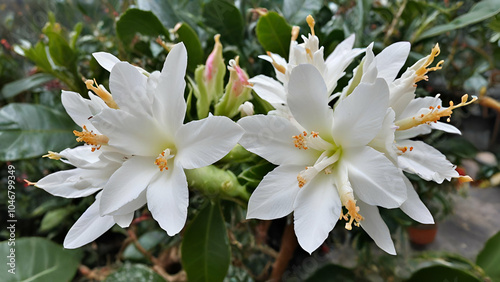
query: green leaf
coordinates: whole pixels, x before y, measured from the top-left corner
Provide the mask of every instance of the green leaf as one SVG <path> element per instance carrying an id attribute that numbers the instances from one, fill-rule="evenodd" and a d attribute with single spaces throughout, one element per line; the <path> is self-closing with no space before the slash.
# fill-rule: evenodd
<path id="1" fill-rule="evenodd" d="M 472 275 L 472 273 L 468 271 L 443 265 L 434 265 L 434 266 L 423 268 L 413 273 L 409 280 L 406 282 L 419 282 L 423 281 L 430 282 L 454 281 L 467 282 L 480 282 L 481 280 Z"/>
<path id="2" fill-rule="evenodd" d="M 230 0 L 213 0 L 205 4 L 203 11 L 203 16 L 206 25 L 212 27 L 217 33 L 221 34 L 221 40 L 236 44 L 240 43 L 243 38 L 244 26 L 244 20 L 238 8 L 236 8 Z"/>
<path id="3" fill-rule="evenodd" d="M 496 15 L 500 12 L 500 1 L 496 0 L 483 0 L 472 7 L 469 12 L 458 17 L 451 21 L 450 23 L 436 26 L 422 33 L 417 40 L 431 37 L 450 31 L 464 27 L 468 25 L 476 23 L 484 20 Z"/>
<path id="4" fill-rule="evenodd" d="M 290 44 L 292 27 L 288 24 L 284 18 L 275 12 L 269 12 L 265 15 L 260 17 L 257 23 L 256 29 L 256 33 L 258 40 L 264 49 L 267 51 L 278 54 L 286 59 L 288 57 Z"/>
<path id="5" fill-rule="evenodd" d="M 141 246 L 148 251 L 149 251 L 166 239 L 169 238 L 165 232 L 156 230 L 154 231 L 148 232 L 140 236 L 138 240 Z M 129 244 L 126 248 L 123 254 L 123 259 L 136 260 L 144 259 L 144 255 L 138 251 L 134 244 Z"/>
<path id="6" fill-rule="evenodd" d="M 24 53 L 25 56 L 30 60 L 34 62 L 37 66 L 37 67 L 46 72 L 52 72 L 52 66 L 48 59 L 47 54 L 47 52 L 45 48 L 46 47 L 40 40 L 35 46 L 31 48 L 23 49 Z"/>
<path id="7" fill-rule="evenodd" d="M 162 35 L 168 38 L 169 34 L 167 30 L 153 12 L 149 11 L 145 11 L 135 8 L 131 8 L 126 11 L 119 19 L 116 24 L 116 31 L 118 36 L 125 46 L 130 47 L 133 39 L 137 33 L 150 36 L 156 37 Z"/>
<path id="8" fill-rule="evenodd" d="M 55 78 L 51 75 L 42 73 L 38 73 L 31 76 L 14 81 L 7 84 L 2 88 L 1 94 L 4 99 L 11 98 L 23 92 L 31 89 L 47 82 Z"/>
<path id="9" fill-rule="evenodd" d="M 106 282 L 119 282 L 124 281 L 145 282 L 161 282 L 165 281 L 164 279 L 150 268 L 145 265 L 141 264 L 134 264 L 126 263 L 119 269 L 115 272 L 106 277 Z"/>
<path id="10" fill-rule="evenodd" d="M 46 232 L 51 230 L 55 227 L 61 224 L 62 222 L 71 212 L 69 207 L 63 207 L 65 208 L 60 208 L 53 210 L 50 211 L 45 214 L 42 220 L 40 227 L 40 232 Z"/>
<path id="11" fill-rule="evenodd" d="M 77 55 L 74 51 L 69 45 L 65 38 L 64 39 L 61 35 L 54 32 L 47 32 L 46 34 L 49 39 L 49 52 L 52 59 L 55 64 L 59 66 L 66 67 L 67 69 L 72 70 L 76 67 L 76 63 Z"/>
<path id="12" fill-rule="evenodd" d="M 188 277 L 188 280 L 192 282 L 203 281 L 222 281 L 227 273 L 231 258 L 229 242 L 226 229 L 219 202 L 214 203 L 209 203 L 200 211 L 185 231 L 181 249 L 182 259 L 182 263 Z"/>
<path id="13" fill-rule="evenodd" d="M 139 9 L 153 12 L 165 27 L 174 27 L 176 23 L 180 22 L 184 22 L 188 23 L 192 27 L 196 25 L 196 19 L 193 19 L 193 16 L 198 16 L 201 12 L 201 8 L 203 0 L 175 1 L 171 0 L 137 0 L 137 5 Z"/>
<path id="14" fill-rule="evenodd" d="M 15 281 L 29 281 L 46 282 L 59 281 L 71 281 L 75 274 L 80 263 L 78 251 L 66 250 L 61 246 L 56 244 L 49 240 L 43 238 L 33 237 L 18 238 L 14 241 L 4 241 L 0 243 L 0 252 L 5 260 L 7 256 L 7 263 L 2 263 L 0 267 L 2 281 L 6 282 Z M 13 265 L 16 274 L 9 273 L 9 271 Z M 15 256 L 14 261 L 8 256 Z M 10 262 L 15 264 L 9 265 Z"/>
<path id="15" fill-rule="evenodd" d="M 0 144 L 2 144 L 0 151 L 0 161 L 10 161 L 41 156 L 50 150 L 54 151 L 58 151 L 75 145 L 75 138 L 72 132 L 74 128 L 73 122 L 67 115 L 43 105 L 12 103 L 0 109 Z"/>
<path id="16" fill-rule="evenodd" d="M 248 181 L 248 185 L 255 188 L 258 185 L 265 175 L 275 168 L 276 167 L 272 164 L 266 161 L 259 163 L 246 169 L 239 174 L 238 177 L 247 181 Z"/>
<path id="17" fill-rule="evenodd" d="M 338 281 L 346 281 L 344 282 L 356 281 L 354 271 L 348 268 L 339 265 L 333 264 L 329 264 L 324 266 L 319 269 L 305 281 L 307 282 L 324 281 L 324 282 L 331 281 L 333 282 Z"/>
<path id="18" fill-rule="evenodd" d="M 314 14 L 320 10 L 322 6 L 324 1 L 322 0 L 284 0 L 283 9 L 283 13 L 286 19 L 291 23 L 295 25 L 299 25 L 305 22 L 308 15 Z"/>
<path id="19" fill-rule="evenodd" d="M 199 39 L 197 34 L 187 23 L 181 23 L 175 26 L 175 33 L 177 37 L 178 41 L 183 42 L 186 48 L 188 54 L 188 70 L 192 72 L 195 70 L 198 65 L 203 63 L 204 53 Z"/>
<path id="20" fill-rule="evenodd" d="M 493 281 L 500 281 L 500 232 L 498 232 L 487 241 L 483 248 L 479 253 L 476 260 L 476 263 L 483 268 L 487 275 L 491 277 Z"/>

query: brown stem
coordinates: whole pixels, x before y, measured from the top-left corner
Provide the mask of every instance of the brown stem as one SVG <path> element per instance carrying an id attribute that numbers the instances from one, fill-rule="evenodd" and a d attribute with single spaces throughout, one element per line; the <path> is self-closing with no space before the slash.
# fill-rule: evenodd
<path id="1" fill-rule="evenodd" d="M 286 226 L 283 234 L 279 253 L 278 257 L 273 265 L 273 269 L 271 274 L 270 281 L 280 281 L 282 276 L 285 271 L 287 267 L 289 262 L 293 256 L 294 252 L 298 245 L 297 239 L 294 232 L 294 227 L 293 223 Z"/>

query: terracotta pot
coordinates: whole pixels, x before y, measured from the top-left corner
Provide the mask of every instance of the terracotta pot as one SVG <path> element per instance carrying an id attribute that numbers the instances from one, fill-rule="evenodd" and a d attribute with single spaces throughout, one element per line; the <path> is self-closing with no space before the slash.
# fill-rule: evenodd
<path id="1" fill-rule="evenodd" d="M 414 244 L 422 246 L 428 245 L 434 241 L 437 231 L 437 225 L 435 224 L 419 224 L 421 225 L 409 226 L 407 229 L 409 236 L 410 241 Z"/>

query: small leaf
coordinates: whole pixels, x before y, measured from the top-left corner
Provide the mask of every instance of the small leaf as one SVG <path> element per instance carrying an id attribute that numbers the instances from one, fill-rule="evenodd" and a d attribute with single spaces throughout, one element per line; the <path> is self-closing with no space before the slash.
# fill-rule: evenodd
<path id="1" fill-rule="evenodd" d="M 182 259 L 182 263 L 187 274 L 188 280 L 192 282 L 203 281 L 222 281 L 227 273 L 231 258 L 230 249 L 227 233 L 219 202 L 214 203 L 209 203 L 201 210 L 184 232 L 184 236 L 181 248 Z"/>
<path id="2" fill-rule="evenodd" d="M 42 220 L 40 227 L 40 232 L 46 232 L 51 230 L 55 227 L 61 224 L 64 219 L 71 213 L 68 209 L 70 208 L 66 207 L 63 207 L 65 208 L 60 208 L 53 210 L 50 211 L 45 214 Z"/>
<path id="3" fill-rule="evenodd" d="M 487 241 L 483 248 L 477 256 L 476 263 L 483 268 L 487 275 L 491 277 L 493 281 L 500 281 L 500 232 L 498 232 Z"/>
<path id="4" fill-rule="evenodd" d="M 199 39 L 197 34 L 190 26 L 185 23 L 178 23 L 175 28 L 175 33 L 178 39 L 178 41 L 183 42 L 189 55 L 188 58 L 188 69 L 193 73 L 198 65 L 203 63 L 203 59 L 204 53 Z"/>
<path id="5" fill-rule="evenodd" d="M 140 236 L 138 240 L 140 244 L 145 250 L 149 251 L 166 239 L 169 238 L 165 232 L 159 230 L 148 232 Z M 123 254 L 123 259 L 136 260 L 144 259 L 144 255 L 138 251 L 134 244 L 129 244 L 126 248 Z"/>
<path id="6" fill-rule="evenodd" d="M 265 15 L 260 17 L 257 23 L 256 30 L 256 34 L 259 41 L 262 46 L 265 50 L 270 52 L 275 53 L 287 59 L 289 53 L 289 49 L 291 36 L 292 27 L 288 24 L 284 18 L 275 12 L 269 12 Z"/>
<path id="7" fill-rule="evenodd" d="M 0 145 L 0 160 L 5 161 L 16 160 L 41 156 L 48 151 L 58 151 L 68 147 L 75 145 L 75 138 L 72 132 L 74 128 L 73 122 L 67 115 L 43 105 L 12 103 L 0 109 Z"/>
<path id="8" fill-rule="evenodd" d="M 475 282 L 480 282 L 481 280 L 475 277 L 471 272 L 464 270 L 443 265 L 436 265 L 420 269 L 413 274 L 407 282 L 417 282 L 425 281 L 429 282 L 448 281 Z"/>
<path id="9" fill-rule="evenodd" d="M 125 263 L 122 267 L 115 272 L 111 274 L 107 277 L 105 281 L 108 282 L 134 281 L 135 282 L 162 282 L 165 280 L 150 268 L 145 265 L 141 264 L 135 264 Z"/>
<path id="10" fill-rule="evenodd" d="M 15 281 L 35 281 L 40 282 L 63 281 L 71 281 L 77 270 L 80 262 L 78 252 L 73 250 L 65 250 L 62 246 L 58 245 L 47 239 L 35 237 L 25 237 L 10 241 L 4 241 L 0 243 L 0 253 L 7 259 L 7 263 L 2 263 L 0 267 L 2 281 L 6 282 Z"/>
<path id="11" fill-rule="evenodd" d="M 285 0 L 283 6 L 283 13 L 286 19 L 291 23 L 295 25 L 299 25 L 305 22 L 307 15 L 314 14 L 320 10 L 322 6 L 324 1 L 322 0 Z"/>
<path id="12" fill-rule="evenodd" d="M 217 33 L 221 34 L 221 40 L 227 41 L 234 44 L 240 43 L 243 38 L 244 26 L 244 20 L 238 8 L 236 8 L 230 0 L 213 0 L 205 4 L 203 11 L 203 16 L 206 25 L 212 27 Z"/>
<path id="13" fill-rule="evenodd" d="M 76 65 L 77 54 L 71 48 L 66 40 L 61 35 L 54 32 L 47 32 L 46 34 L 49 39 L 49 52 L 51 57 L 53 61 L 56 65 L 65 67 L 70 70 L 76 69 Z"/>
<path id="14" fill-rule="evenodd" d="M 46 72 L 52 72 L 52 66 L 48 59 L 47 54 L 46 47 L 40 40 L 34 47 L 30 48 L 22 48 L 26 57 L 37 65 L 37 67 Z"/>
<path id="15" fill-rule="evenodd" d="M 162 35 L 168 38 L 169 33 L 153 12 L 149 11 L 145 11 L 135 8 L 131 8 L 126 11 L 119 19 L 116 24 L 116 31 L 118 36 L 125 46 L 130 47 L 134 37 L 138 33 L 143 35 L 147 35 L 155 37 Z"/>
<path id="16" fill-rule="evenodd" d="M 275 166 L 269 162 L 265 161 L 257 164 L 253 166 L 246 169 L 239 174 L 238 177 L 247 181 L 248 181 L 248 185 L 255 188 L 260 182 L 266 174 L 275 168 Z"/>
<path id="17" fill-rule="evenodd" d="M 196 22 L 192 15 L 199 15 L 200 13 L 203 0 L 176 1 L 170 0 L 137 0 L 136 2 L 139 9 L 146 11 L 150 11 L 154 13 L 164 26 L 169 28 L 174 27 L 176 23 L 181 22 L 186 22 L 191 26 L 195 26 Z"/>
<path id="18" fill-rule="evenodd" d="M 2 89 L 1 94 L 4 99 L 11 98 L 23 92 L 43 84 L 55 78 L 51 75 L 42 73 L 38 73 L 28 77 L 17 80 L 9 83 L 5 85 Z"/>

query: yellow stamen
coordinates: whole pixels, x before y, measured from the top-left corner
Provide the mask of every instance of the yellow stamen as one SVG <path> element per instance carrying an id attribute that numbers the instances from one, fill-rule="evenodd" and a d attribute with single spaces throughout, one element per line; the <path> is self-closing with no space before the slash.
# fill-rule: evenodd
<path id="1" fill-rule="evenodd" d="M 422 124 L 429 124 L 432 122 L 436 122 L 442 117 L 448 116 L 447 122 L 449 122 L 454 109 L 468 105 L 476 101 L 478 98 L 473 96 L 471 100 L 467 101 L 469 96 L 466 94 L 461 97 L 461 103 L 455 105 L 451 100 L 448 108 L 443 108 L 439 106 L 431 108 L 431 111 L 426 114 L 421 114 L 420 116 L 416 117 L 407 118 L 396 122 L 398 129 L 396 130 L 404 130 L 409 129 Z"/>
<path id="2" fill-rule="evenodd" d="M 466 175 L 464 176 L 459 176 L 458 179 L 459 183 L 463 183 L 472 182 L 473 180 L 470 176 Z"/>
<path id="3" fill-rule="evenodd" d="M 297 177 L 299 188 L 301 188 L 307 183 L 306 179 L 299 174 Z"/>
<path id="4" fill-rule="evenodd" d="M 298 37 L 300 29 L 300 27 L 298 26 L 293 26 L 292 28 L 291 37 L 291 41 L 296 41 Z"/>
<path id="5" fill-rule="evenodd" d="M 341 210 L 340 220 L 341 219 L 343 219 L 347 221 L 345 227 L 348 231 L 352 229 L 352 224 L 353 224 L 358 227 L 359 227 L 359 222 L 363 220 L 364 218 L 359 213 L 360 208 L 357 206 L 355 200 L 353 200 L 349 199 L 345 205 L 348 211 L 348 213 L 344 215 Z"/>
<path id="6" fill-rule="evenodd" d="M 60 160 L 62 156 L 58 153 L 56 152 L 48 151 L 48 154 L 41 156 L 44 157 L 48 157 L 50 159 L 56 160 Z"/>
<path id="7" fill-rule="evenodd" d="M 102 85 L 98 85 L 95 79 L 93 80 L 86 80 L 85 82 L 87 89 L 91 90 L 97 95 L 111 108 L 117 109 L 119 108 L 115 101 L 113 100 L 112 96 Z M 93 85 L 95 84 L 96 86 Z"/>
<path id="8" fill-rule="evenodd" d="M 100 149 L 102 145 L 104 145 L 108 144 L 109 138 L 104 135 L 98 134 L 93 133 L 93 131 L 88 131 L 88 130 L 85 125 L 81 128 L 83 128 L 82 132 L 81 132 L 74 130 L 73 132 L 76 137 L 77 135 L 76 141 L 79 142 L 84 142 L 87 144 L 92 146 L 92 152 L 93 152 Z"/>
<path id="9" fill-rule="evenodd" d="M 271 56 L 272 61 L 272 65 L 275 67 L 277 71 L 281 72 L 283 74 L 287 73 L 286 72 L 286 68 L 283 66 L 277 63 L 273 57 L 272 56 L 271 52 L 268 51 L 267 53 L 270 58 Z"/>
<path id="10" fill-rule="evenodd" d="M 165 150 L 159 154 L 160 155 L 156 158 L 154 163 L 159 167 L 160 171 L 167 170 L 168 170 L 168 159 L 174 158 L 172 157 L 174 156 L 170 154 L 170 149 L 167 149 Z"/>
<path id="11" fill-rule="evenodd" d="M 309 26 L 311 30 L 311 33 L 314 37 L 315 35 L 314 28 L 315 22 L 314 18 L 310 15 L 309 14 L 306 18 L 307 23 Z"/>
<path id="12" fill-rule="evenodd" d="M 432 63 L 433 62 L 435 57 L 437 57 L 440 53 L 440 51 L 439 44 L 436 44 L 433 48 L 430 55 L 427 58 L 423 66 L 419 68 L 416 72 L 416 76 L 414 80 L 414 84 L 422 80 L 428 80 L 428 76 L 426 74 L 431 71 L 435 71 L 441 69 L 444 62 L 444 60 L 439 61 L 436 65 L 437 66 L 428 68 Z"/>

